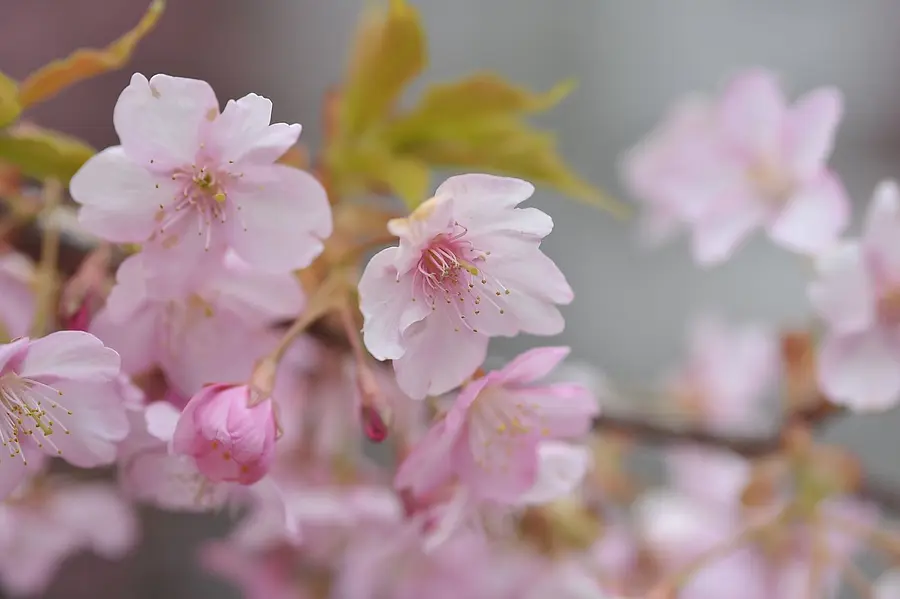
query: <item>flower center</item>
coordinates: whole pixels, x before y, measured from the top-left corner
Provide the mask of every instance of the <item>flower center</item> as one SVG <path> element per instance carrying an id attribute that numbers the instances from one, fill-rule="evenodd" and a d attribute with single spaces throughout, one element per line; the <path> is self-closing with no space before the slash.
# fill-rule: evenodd
<path id="1" fill-rule="evenodd" d="M 491 252 L 478 250 L 466 237 L 467 229 L 455 221 L 450 232 L 436 236 L 422 253 L 417 266 L 412 301 L 416 301 L 416 295 L 421 294 L 434 311 L 439 300 L 453 307 L 463 326 L 477 333 L 477 325 L 470 321 L 481 312 L 483 302 L 491 306 L 501 314 L 505 314 L 502 297 L 510 294 L 510 290 L 485 269 Z"/>
<path id="2" fill-rule="evenodd" d="M 794 183 L 785 170 L 779 166 L 776 161 L 764 158 L 750 168 L 748 174 L 749 179 L 756 187 L 759 193 L 773 204 L 778 205 L 784 204 L 789 200 L 794 188 Z"/>
<path id="3" fill-rule="evenodd" d="M 21 377 L 13 373 L 8 373 L 0 377 L 0 445 L 7 449 L 10 459 L 18 456 L 27 464 L 21 447 L 26 437 L 32 437 L 40 449 L 46 443 L 61 456 L 62 452 L 56 445 L 51 437 L 55 431 L 62 431 L 66 434 L 71 434 L 59 418 L 66 416 L 72 416 L 72 412 L 58 402 L 61 391 L 28 378 Z"/>
<path id="4" fill-rule="evenodd" d="M 157 216 L 159 223 L 159 233 L 163 235 L 176 224 L 189 214 L 197 218 L 198 235 L 205 237 L 205 247 L 208 251 L 212 242 L 213 229 L 216 223 L 223 225 L 227 222 L 229 209 L 227 187 L 231 181 L 243 177 L 242 172 L 236 175 L 211 165 L 200 166 L 193 164 L 188 168 L 175 169 L 170 178 L 178 183 L 178 190 L 168 206 L 160 204 Z M 164 245 L 174 245 L 177 241 L 177 237 L 162 240 Z"/>

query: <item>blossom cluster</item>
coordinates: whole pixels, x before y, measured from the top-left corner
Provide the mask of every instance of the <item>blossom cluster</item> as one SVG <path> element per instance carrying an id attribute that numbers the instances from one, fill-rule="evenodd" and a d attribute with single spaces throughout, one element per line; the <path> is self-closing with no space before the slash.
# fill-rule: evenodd
<path id="1" fill-rule="evenodd" d="M 96 153 L 72 179 L 69 188 L 83 230 L 128 255 L 82 295 L 77 318 L 61 319 L 61 330 L 29 339 L 36 317 L 32 264 L 13 252 L 0 259 L 0 320 L 10 342 L 0 347 L 0 480 L 0 585 L 11 594 L 30 595 L 45 589 L 66 557 L 85 548 L 111 560 L 122 556 L 139 541 L 138 503 L 173 511 L 212 512 L 235 507 L 242 515 L 228 538 L 204 544 L 197 559 L 254 599 L 524 598 L 709 597 L 782 598 L 833 592 L 881 514 L 855 495 L 843 455 L 796 432 L 781 451 L 757 459 L 685 442 L 666 451 L 668 486 L 644 489 L 623 481 L 622 439 L 596 432 L 596 424 L 623 396 L 594 369 L 570 360 L 567 346 L 539 346 L 488 369 L 490 339 L 525 334 L 547 337 L 562 333 L 573 289 L 540 244 L 554 229 L 550 215 L 524 204 L 536 190 L 526 180 L 483 174 L 453 175 L 408 214 L 385 222 L 394 243 L 360 264 L 327 263 L 338 285 L 303 277 L 326 257 L 337 203 L 315 176 L 279 161 L 298 141 L 300 125 L 271 122 L 272 102 L 253 93 L 220 107 L 212 88 L 201 80 L 135 74 L 119 98 L 112 118 L 121 144 Z M 857 411 L 884 410 L 900 402 L 900 260 L 900 190 L 890 181 L 878 186 L 860 240 L 844 238 L 851 204 L 837 174 L 827 166 L 843 104 L 836 89 L 816 90 L 789 105 L 774 74 L 755 69 L 732 80 L 718 99 L 691 99 L 625 158 L 622 171 L 631 194 L 644 205 L 644 238 L 657 243 L 680 230 L 689 231 L 697 264 L 722 264 L 758 226 L 780 245 L 816 260 L 808 298 L 825 329 L 811 371 L 798 374 L 780 359 L 777 338 L 767 328 L 704 317 L 692 327 L 686 363 L 662 379 L 656 390 L 687 423 L 721 436 L 765 434 L 767 404 L 780 376 L 800 409 L 812 400 Z M 344 345 L 313 334 L 310 321 L 331 316 L 341 323 Z M 113 480 L 81 477 L 81 469 L 113 466 Z M 877 590 L 890 598 L 898 578 L 888 573 Z"/>

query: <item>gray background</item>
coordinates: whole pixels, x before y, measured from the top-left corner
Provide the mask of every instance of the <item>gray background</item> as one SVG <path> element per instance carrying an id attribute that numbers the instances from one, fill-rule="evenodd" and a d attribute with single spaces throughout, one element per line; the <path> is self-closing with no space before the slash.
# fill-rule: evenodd
<path id="1" fill-rule="evenodd" d="M 788 3 L 771 0 L 455 0 L 419 0 L 430 42 L 431 65 L 421 83 L 460 76 L 478 69 L 491 69 L 532 88 L 547 89 L 561 78 L 575 76 L 581 83 L 575 94 L 539 122 L 559 135 L 561 151 L 589 179 L 621 197 L 616 171 L 617 157 L 655 124 L 668 103 L 690 90 L 711 90 L 742 67 L 762 65 L 780 71 L 793 96 L 819 84 L 837 84 L 846 94 L 847 111 L 833 163 L 861 209 L 878 180 L 900 172 L 900 68 L 899 3 L 888 0 L 800 0 Z M 575 357 L 593 363 L 626 385 L 645 384 L 681 356 L 686 320 L 709 309 L 740 321 L 753 320 L 779 325 L 801 325 L 810 314 L 803 290 L 810 270 L 805 262 L 756 238 L 723 267 L 704 271 L 693 266 L 683 242 L 650 252 L 636 246 L 634 227 L 541 189 L 534 202 L 554 217 L 557 231 L 545 241 L 546 251 L 562 266 L 576 292 L 576 302 L 565 311 L 570 325 L 559 341 L 573 346 Z M 305 142 L 315 144 L 321 132 L 319 118 L 322 93 L 339 80 L 362 1 L 356 0 L 175 0 L 156 33 L 142 46 L 132 67 L 80 86 L 33 112 L 34 119 L 84 137 L 101 146 L 114 143 L 110 110 L 133 69 L 209 79 L 222 101 L 254 91 L 274 99 L 276 119 L 303 123 Z M 146 3 L 135 0 L 0 0 L 0 69 L 17 76 L 79 45 L 102 44 L 133 24 Z M 187 592 L 201 576 L 174 574 L 185 552 L 163 553 L 155 550 L 198 532 L 178 519 L 178 527 L 154 528 L 147 559 L 137 566 L 145 598 Z M 874 473 L 900 479 L 894 456 L 900 451 L 900 438 L 890 432 L 900 423 L 895 416 L 860 418 L 838 424 L 830 434 L 861 452 Z M 524 338 L 494 346 L 499 353 L 511 353 L 541 340 Z M 72 585 L 62 596 L 76 596 Z"/>

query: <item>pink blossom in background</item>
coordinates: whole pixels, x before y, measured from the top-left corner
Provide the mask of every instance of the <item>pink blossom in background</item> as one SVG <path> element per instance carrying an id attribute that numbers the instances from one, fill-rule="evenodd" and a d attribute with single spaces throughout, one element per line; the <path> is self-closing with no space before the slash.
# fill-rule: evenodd
<path id="1" fill-rule="evenodd" d="M 873 599 L 895 599 L 900 596 L 900 570 L 892 569 L 881 575 L 876 581 L 875 586 Z"/>
<path id="2" fill-rule="evenodd" d="M 817 261 L 818 278 L 808 286 L 810 301 L 827 326 L 827 332 L 819 348 L 818 363 L 818 378 L 822 389 L 829 398 L 838 403 L 860 411 L 884 410 L 894 406 L 900 398 L 900 193 L 894 182 L 883 182 L 876 189 L 869 207 L 861 239 L 842 243 Z"/>
<path id="3" fill-rule="evenodd" d="M 447 415 L 434 425 L 406 458 L 398 470 L 394 485 L 401 489 L 408 488 L 416 495 L 427 495 L 456 476 L 476 497 L 501 502 L 514 502 L 535 485 L 538 475 L 540 443 L 545 440 L 577 437 L 586 433 L 599 409 L 596 399 L 583 386 L 563 383 L 541 385 L 538 381 L 552 371 L 568 354 L 568 348 L 538 348 L 522 354 L 501 370 L 492 372 L 464 387 Z"/>
<path id="4" fill-rule="evenodd" d="M 3 329 L 11 340 L 28 334 L 33 319 L 35 308 L 35 296 L 33 290 L 33 284 L 35 276 L 34 266 L 30 259 L 21 254 L 13 252 L 0 254 L 0 329 Z"/>
<path id="5" fill-rule="evenodd" d="M 199 557 L 201 565 L 207 570 L 219 575 L 237 588 L 244 599 L 315 599 L 315 595 L 307 592 L 302 581 L 297 580 L 294 552 L 287 548 L 280 548 L 260 553 L 251 553 L 232 543 L 218 541 L 208 543 L 202 547 Z"/>
<path id="6" fill-rule="evenodd" d="M 21 597 L 39 595 L 48 587 L 64 560 L 76 552 L 88 549 L 107 559 L 114 560 L 123 557 L 139 540 L 139 523 L 132 506 L 119 494 L 114 486 L 97 482 L 79 483 L 53 479 L 33 485 L 23 485 L 13 497 L 0 505 L 0 583 L 11 596 Z"/>
<path id="7" fill-rule="evenodd" d="M 22 338 L 0 347 L 0 391 L 3 416 L 0 420 L 0 432 L 4 440 L 4 455 L 0 456 L 0 497 L 7 495 L 25 478 L 28 456 L 41 452 L 60 457 L 78 467 L 91 467 L 112 463 L 116 455 L 116 444 L 128 434 L 128 421 L 122 399 L 113 384 L 119 373 L 119 356 L 92 335 L 83 332 L 61 331 L 36 340 Z"/>
<path id="8" fill-rule="evenodd" d="M 274 272 L 286 272 L 307 266 L 322 250 L 322 240 L 332 234 L 331 210 L 323 187 L 309 174 L 274 162 L 298 141 L 300 125 L 270 124 L 272 102 L 254 93 L 228 102 L 221 114 L 215 93 L 206 82 L 157 74 L 149 80 L 136 73 L 116 104 L 113 120 L 121 145 L 107 148 L 89 160 L 70 182 L 71 196 L 82 205 L 79 220 L 87 230 L 109 241 L 147 244 L 145 251 L 148 267 L 170 267 L 173 261 L 198 268 L 210 260 L 214 262 L 229 247 L 255 267 Z"/>
<path id="9" fill-rule="evenodd" d="M 275 345 L 278 336 L 269 329 L 274 322 L 295 317 L 302 310 L 304 303 L 301 289 L 292 274 L 269 274 L 253 269 L 230 253 L 218 265 L 192 277 L 188 283 L 180 281 L 151 285 L 152 274 L 146 270 L 144 253 L 127 258 L 117 271 L 117 282 L 104 307 L 95 317 L 90 330 L 121 354 L 124 372 L 137 375 L 156 365 L 161 367 L 174 390 L 187 397 L 197 392 L 204 384 L 215 381 L 236 381 L 249 378 L 254 363 Z"/>
<path id="10" fill-rule="evenodd" d="M 172 447 L 175 453 L 193 457 L 199 470 L 209 479 L 218 482 L 235 482 L 245 485 L 256 483 L 268 473 L 275 456 L 275 442 L 277 431 L 272 399 L 267 399 L 253 406 L 249 405 L 250 391 L 246 385 L 213 384 L 206 387 L 196 394 L 185 407 L 176 426 Z"/>
<path id="11" fill-rule="evenodd" d="M 729 325 L 719 318 L 711 316 L 696 320 L 691 330 L 687 362 L 681 370 L 672 376 L 668 382 L 668 390 L 681 404 L 681 408 L 695 417 L 708 428 L 726 433 L 760 433 L 763 402 L 766 398 L 765 393 L 773 389 L 780 366 L 780 358 L 777 337 L 764 328 L 754 325 Z"/>
<path id="12" fill-rule="evenodd" d="M 552 219 L 536 208 L 516 208 L 535 191 L 531 184 L 515 179 L 483 175 L 463 175 L 448 179 L 437 190 L 434 197 L 420 205 L 408 218 L 390 221 L 389 230 L 400 238 L 399 246 L 385 249 L 371 259 L 359 283 L 360 305 L 365 321 L 363 332 L 367 349 L 378 360 L 392 359 L 400 388 L 414 399 L 445 393 L 458 386 L 484 362 L 490 336 L 513 336 L 521 332 L 549 336 L 563 331 L 564 321 L 555 304 L 567 304 L 573 300 L 572 290 L 555 264 L 540 249 L 540 242 L 552 229 Z"/>
<path id="13" fill-rule="evenodd" d="M 817 254 L 833 245 L 848 223 L 850 210 L 848 197 L 838 177 L 826 167 L 844 105 L 839 91 L 833 88 L 818 88 L 789 105 L 774 73 L 756 69 L 744 72 L 731 80 L 715 103 L 692 98 L 670 114 L 670 120 L 628 155 L 623 166 L 625 181 L 633 195 L 647 206 L 645 229 L 651 239 L 663 239 L 681 227 L 691 230 L 694 260 L 709 266 L 727 260 L 738 246 L 758 227 L 764 226 L 773 242 L 803 254 Z"/>

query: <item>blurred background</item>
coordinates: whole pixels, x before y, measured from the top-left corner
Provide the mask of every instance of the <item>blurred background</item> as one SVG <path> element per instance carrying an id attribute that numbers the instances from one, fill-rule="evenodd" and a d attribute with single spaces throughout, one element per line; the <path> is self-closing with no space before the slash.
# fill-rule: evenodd
<path id="1" fill-rule="evenodd" d="M 562 154 L 584 177 L 622 198 L 616 170 L 618 157 L 654 125 L 670 102 L 693 90 L 711 91 L 739 69 L 758 65 L 777 70 L 794 96 L 818 85 L 837 85 L 846 95 L 846 113 L 833 162 L 861 211 L 878 180 L 900 175 L 900 36 L 896 35 L 900 4 L 889 0 L 797 0 L 789 4 L 772 0 L 647 0 L 624 2 L 613 0 L 411 0 L 422 12 L 430 46 L 431 65 L 416 86 L 489 69 L 527 87 L 544 91 L 565 77 L 576 77 L 580 87 L 557 108 L 540 118 L 540 126 L 557 133 Z M 810 264 L 757 238 L 723 267 L 704 271 L 693 266 L 685 243 L 650 251 L 637 247 L 634 226 L 542 189 L 533 202 L 553 216 L 557 230 L 543 243 L 547 253 L 559 263 L 576 292 L 576 302 L 565 311 L 570 326 L 558 341 L 572 346 L 575 358 L 595 365 L 623 384 L 651 384 L 663 368 L 679 362 L 689 319 L 709 310 L 735 320 L 764 322 L 776 326 L 802 325 L 810 312 L 804 295 Z M 76 86 L 28 114 L 35 122 L 74 134 L 101 148 L 116 143 L 111 110 L 133 71 L 208 79 L 222 102 L 254 91 L 274 100 L 275 120 L 303 123 L 303 141 L 315 150 L 321 131 L 322 95 L 340 78 L 364 0 L 172 0 L 158 28 L 141 45 L 127 69 Z M 0 0 L 0 70 L 16 78 L 78 47 L 104 45 L 135 24 L 148 4 L 143 0 Z M 117 571 L 101 595 L 85 559 L 78 558 L 54 587 L 53 597 L 173 598 L 230 596 L 190 563 L 190 542 L 222 526 L 189 518 L 152 516 L 145 549 Z M 900 418 L 891 415 L 843 421 L 827 434 L 860 452 L 875 473 L 900 482 L 900 437 L 894 433 Z M 523 337 L 494 347 L 497 353 L 509 354 L 537 341 Z"/>

